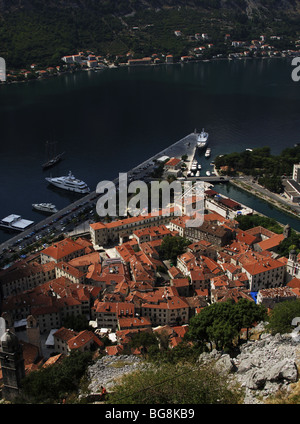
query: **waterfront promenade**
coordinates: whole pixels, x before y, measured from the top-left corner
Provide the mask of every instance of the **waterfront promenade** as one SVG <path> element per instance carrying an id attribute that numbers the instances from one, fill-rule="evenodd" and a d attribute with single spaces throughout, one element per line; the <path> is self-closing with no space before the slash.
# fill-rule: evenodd
<path id="1" fill-rule="evenodd" d="M 27 247 L 35 243 L 43 237 L 51 236 L 57 236 L 63 233 L 70 234 L 76 234 L 75 228 L 65 230 L 64 222 L 68 219 L 72 219 L 75 213 L 77 216 L 85 210 L 92 212 L 96 212 L 96 204 L 99 197 L 95 190 L 87 195 L 78 199 L 56 213 L 49 216 L 35 224 L 25 231 L 16 233 L 9 239 L 0 245 L 0 255 L 10 257 L 9 249 L 14 249 L 18 252 L 18 245 L 22 245 L 22 247 Z M 194 132 L 189 134 L 133 168 L 127 172 L 128 178 L 128 183 L 132 180 L 139 180 L 150 181 L 152 173 L 157 165 L 157 160 L 164 157 L 175 157 L 180 158 L 185 154 L 187 158 L 188 169 L 195 156 L 197 148 L 197 133 Z M 208 183 L 231 182 L 245 189 L 244 184 L 250 182 L 244 177 L 226 177 L 221 176 L 217 175 L 197 177 L 187 177 L 186 179 L 190 181 L 204 181 Z M 280 201 L 281 205 L 290 206 L 286 200 L 277 195 L 272 196 L 264 191 L 264 199 L 274 204 Z M 90 223 L 91 215 L 78 225 L 86 227 L 86 223 Z M 117 185 L 118 183 L 118 176 L 112 181 Z M 256 194 L 253 191 L 254 186 L 250 183 L 252 194 Z M 294 207 L 299 209 L 300 213 L 300 207 L 295 205 Z"/>
<path id="2" fill-rule="evenodd" d="M 57 235 L 61 234 L 63 226 L 61 222 L 74 214 L 74 212 L 79 213 L 85 208 L 95 208 L 99 196 L 94 190 L 92 192 L 70 204 L 56 213 L 51 215 L 22 232 L 15 233 L 12 237 L 0 245 L 0 254 L 14 247 L 19 240 L 24 241 L 27 247 L 32 244 L 37 242 L 37 234 L 43 236 L 49 235 L 48 228 L 51 228 L 51 233 Z M 138 165 L 128 171 L 128 178 L 141 179 L 146 179 L 156 166 L 155 161 L 164 156 L 181 158 L 183 155 L 187 155 L 189 163 L 193 160 L 197 144 L 197 134 L 191 133 Z M 25 240 L 25 237 L 30 235 L 33 231 L 36 233 Z M 117 176 L 113 181 L 117 184 L 118 180 Z"/>

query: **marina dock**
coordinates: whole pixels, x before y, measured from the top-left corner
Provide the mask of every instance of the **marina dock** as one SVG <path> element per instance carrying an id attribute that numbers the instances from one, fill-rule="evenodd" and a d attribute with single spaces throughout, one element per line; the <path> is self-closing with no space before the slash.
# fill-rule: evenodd
<path id="1" fill-rule="evenodd" d="M 22 237 L 23 239 L 34 231 L 36 233 L 43 231 L 47 227 L 51 226 L 56 227 L 61 219 L 65 219 L 73 214 L 75 208 L 78 210 L 85 207 L 95 207 L 99 196 L 96 191 L 92 191 L 87 195 L 81 198 L 55 213 L 32 226 L 29 230 L 22 231 L 22 235 L 18 234 L 7 240 L 0 245 L 0 254 L 5 249 L 10 249 Z M 185 154 L 187 155 L 189 159 L 194 158 L 197 138 L 196 134 L 191 133 L 145 161 L 128 171 L 128 176 L 132 175 L 133 172 L 137 172 L 136 179 L 145 177 L 146 172 L 144 168 L 148 167 L 148 173 L 150 166 L 154 166 L 154 161 L 163 156 L 176 157 L 180 157 Z M 27 244 L 28 246 L 32 240 L 32 243 L 36 242 L 35 236 L 33 234 L 32 238 L 27 239 Z M 61 230 L 57 230 L 57 235 L 61 234 Z M 117 183 L 118 177 L 112 181 Z"/>
<path id="2" fill-rule="evenodd" d="M 80 213 L 81 209 L 88 207 L 92 210 L 92 208 L 96 208 L 96 204 L 99 197 L 95 190 L 48 217 L 37 223 L 27 230 L 23 231 L 21 236 L 23 240 L 28 236 L 25 242 L 27 246 L 36 242 L 36 238 L 35 234 L 42 233 L 46 237 L 45 229 L 52 228 L 52 232 L 58 235 L 62 233 L 63 226 L 60 222 L 73 215 L 75 210 Z M 192 164 L 197 148 L 197 134 L 193 132 L 143 162 L 135 167 L 128 171 L 128 180 L 133 179 L 146 179 L 150 172 L 155 169 L 157 160 L 163 157 L 175 157 L 180 158 L 186 154 L 188 164 Z M 211 183 L 216 182 L 229 182 L 229 177 L 220 177 L 216 176 L 191 177 L 186 179 L 193 181 L 197 180 Z M 10 249 L 20 240 L 20 234 L 14 236 L 0 245 L 0 252 L 6 249 Z M 114 184 L 118 182 L 118 177 L 113 180 Z"/>

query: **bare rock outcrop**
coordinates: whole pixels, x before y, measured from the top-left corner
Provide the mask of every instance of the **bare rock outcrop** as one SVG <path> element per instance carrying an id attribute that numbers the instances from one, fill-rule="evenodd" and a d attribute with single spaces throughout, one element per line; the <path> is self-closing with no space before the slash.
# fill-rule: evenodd
<path id="1" fill-rule="evenodd" d="M 245 394 L 244 403 L 248 404 L 263 403 L 269 398 L 274 395 L 280 390 L 290 390 L 291 384 L 297 382 L 299 377 L 297 364 L 300 364 L 300 343 L 295 340 L 291 334 L 277 334 L 273 336 L 264 332 L 259 340 L 255 341 L 249 341 L 240 347 L 240 352 L 235 358 L 231 358 L 228 354 L 223 354 L 214 350 L 209 354 L 202 354 L 199 359 L 205 364 L 212 360 L 214 361 L 216 366 L 221 372 L 231 374 L 233 381 L 238 382 L 243 389 Z"/>

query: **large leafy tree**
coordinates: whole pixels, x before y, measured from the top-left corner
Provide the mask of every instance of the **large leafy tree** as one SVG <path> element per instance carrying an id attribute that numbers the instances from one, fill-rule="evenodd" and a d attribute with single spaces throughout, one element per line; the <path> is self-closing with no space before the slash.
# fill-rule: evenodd
<path id="1" fill-rule="evenodd" d="M 178 256 L 185 252 L 186 248 L 190 243 L 190 241 L 182 237 L 178 236 L 166 236 L 163 240 L 159 250 L 161 259 L 166 260 L 170 260 L 174 263 L 176 263 L 177 257 Z"/>
<path id="2" fill-rule="evenodd" d="M 262 305 L 258 305 L 251 301 L 246 299 L 240 299 L 234 306 L 234 312 L 231 318 L 234 320 L 235 326 L 239 331 L 243 328 L 247 328 L 247 340 L 248 338 L 249 329 L 257 322 L 265 320 L 267 312 L 265 307 Z"/>
<path id="3" fill-rule="evenodd" d="M 266 310 L 262 305 L 257 305 L 253 302 L 245 299 L 241 299 L 236 303 L 231 301 L 216 303 L 203 309 L 199 314 L 191 318 L 187 335 L 187 339 L 203 347 L 208 343 L 212 349 L 213 344 L 219 350 L 232 347 L 234 339 L 238 338 L 242 328 L 251 328 L 255 323 L 265 319 L 266 315 Z"/>
<path id="4" fill-rule="evenodd" d="M 285 301 L 277 304 L 271 312 L 269 319 L 269 323 L 268 328 L 272 334 L 281 333 L 281 334 L 290 332 L 295 328 L 291 325 L 294 318 L 300 317 L 300 300 L 298 299 L 293 301 Z"/>

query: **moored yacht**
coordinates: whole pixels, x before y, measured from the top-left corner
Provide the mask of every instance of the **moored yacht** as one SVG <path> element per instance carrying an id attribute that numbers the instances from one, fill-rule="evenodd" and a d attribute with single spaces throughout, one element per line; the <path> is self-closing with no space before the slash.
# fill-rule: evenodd
<path id="1" fill-rule="evenodd" d="M 199 135 L 198 133 L 197 143 L 197 147 L 201 149 L 205 147 L 207 144 L 207 142 L 209 134 L 202 129 L 201 133 Z"/>
<path id="2" fill-rule="evenodd" d="M 68 176 L 54 177 L 55 178 L 49 177 L 45 178 L 49 183 L 59 188 L 79 193 L 88 193 L 91 191 L 90 190 L 86 183 L 83 181 L 75 178 L 71 171 L 70 170 Z"/>
<path id="3" fill-rule="evenodd" d="M 33 209 L 35 209 L 42 212 L 52 213 L 56 213 L 58 211 L 55 205 L 51 203 L 41 203 L 37 204 L 32 204 Z"/>

